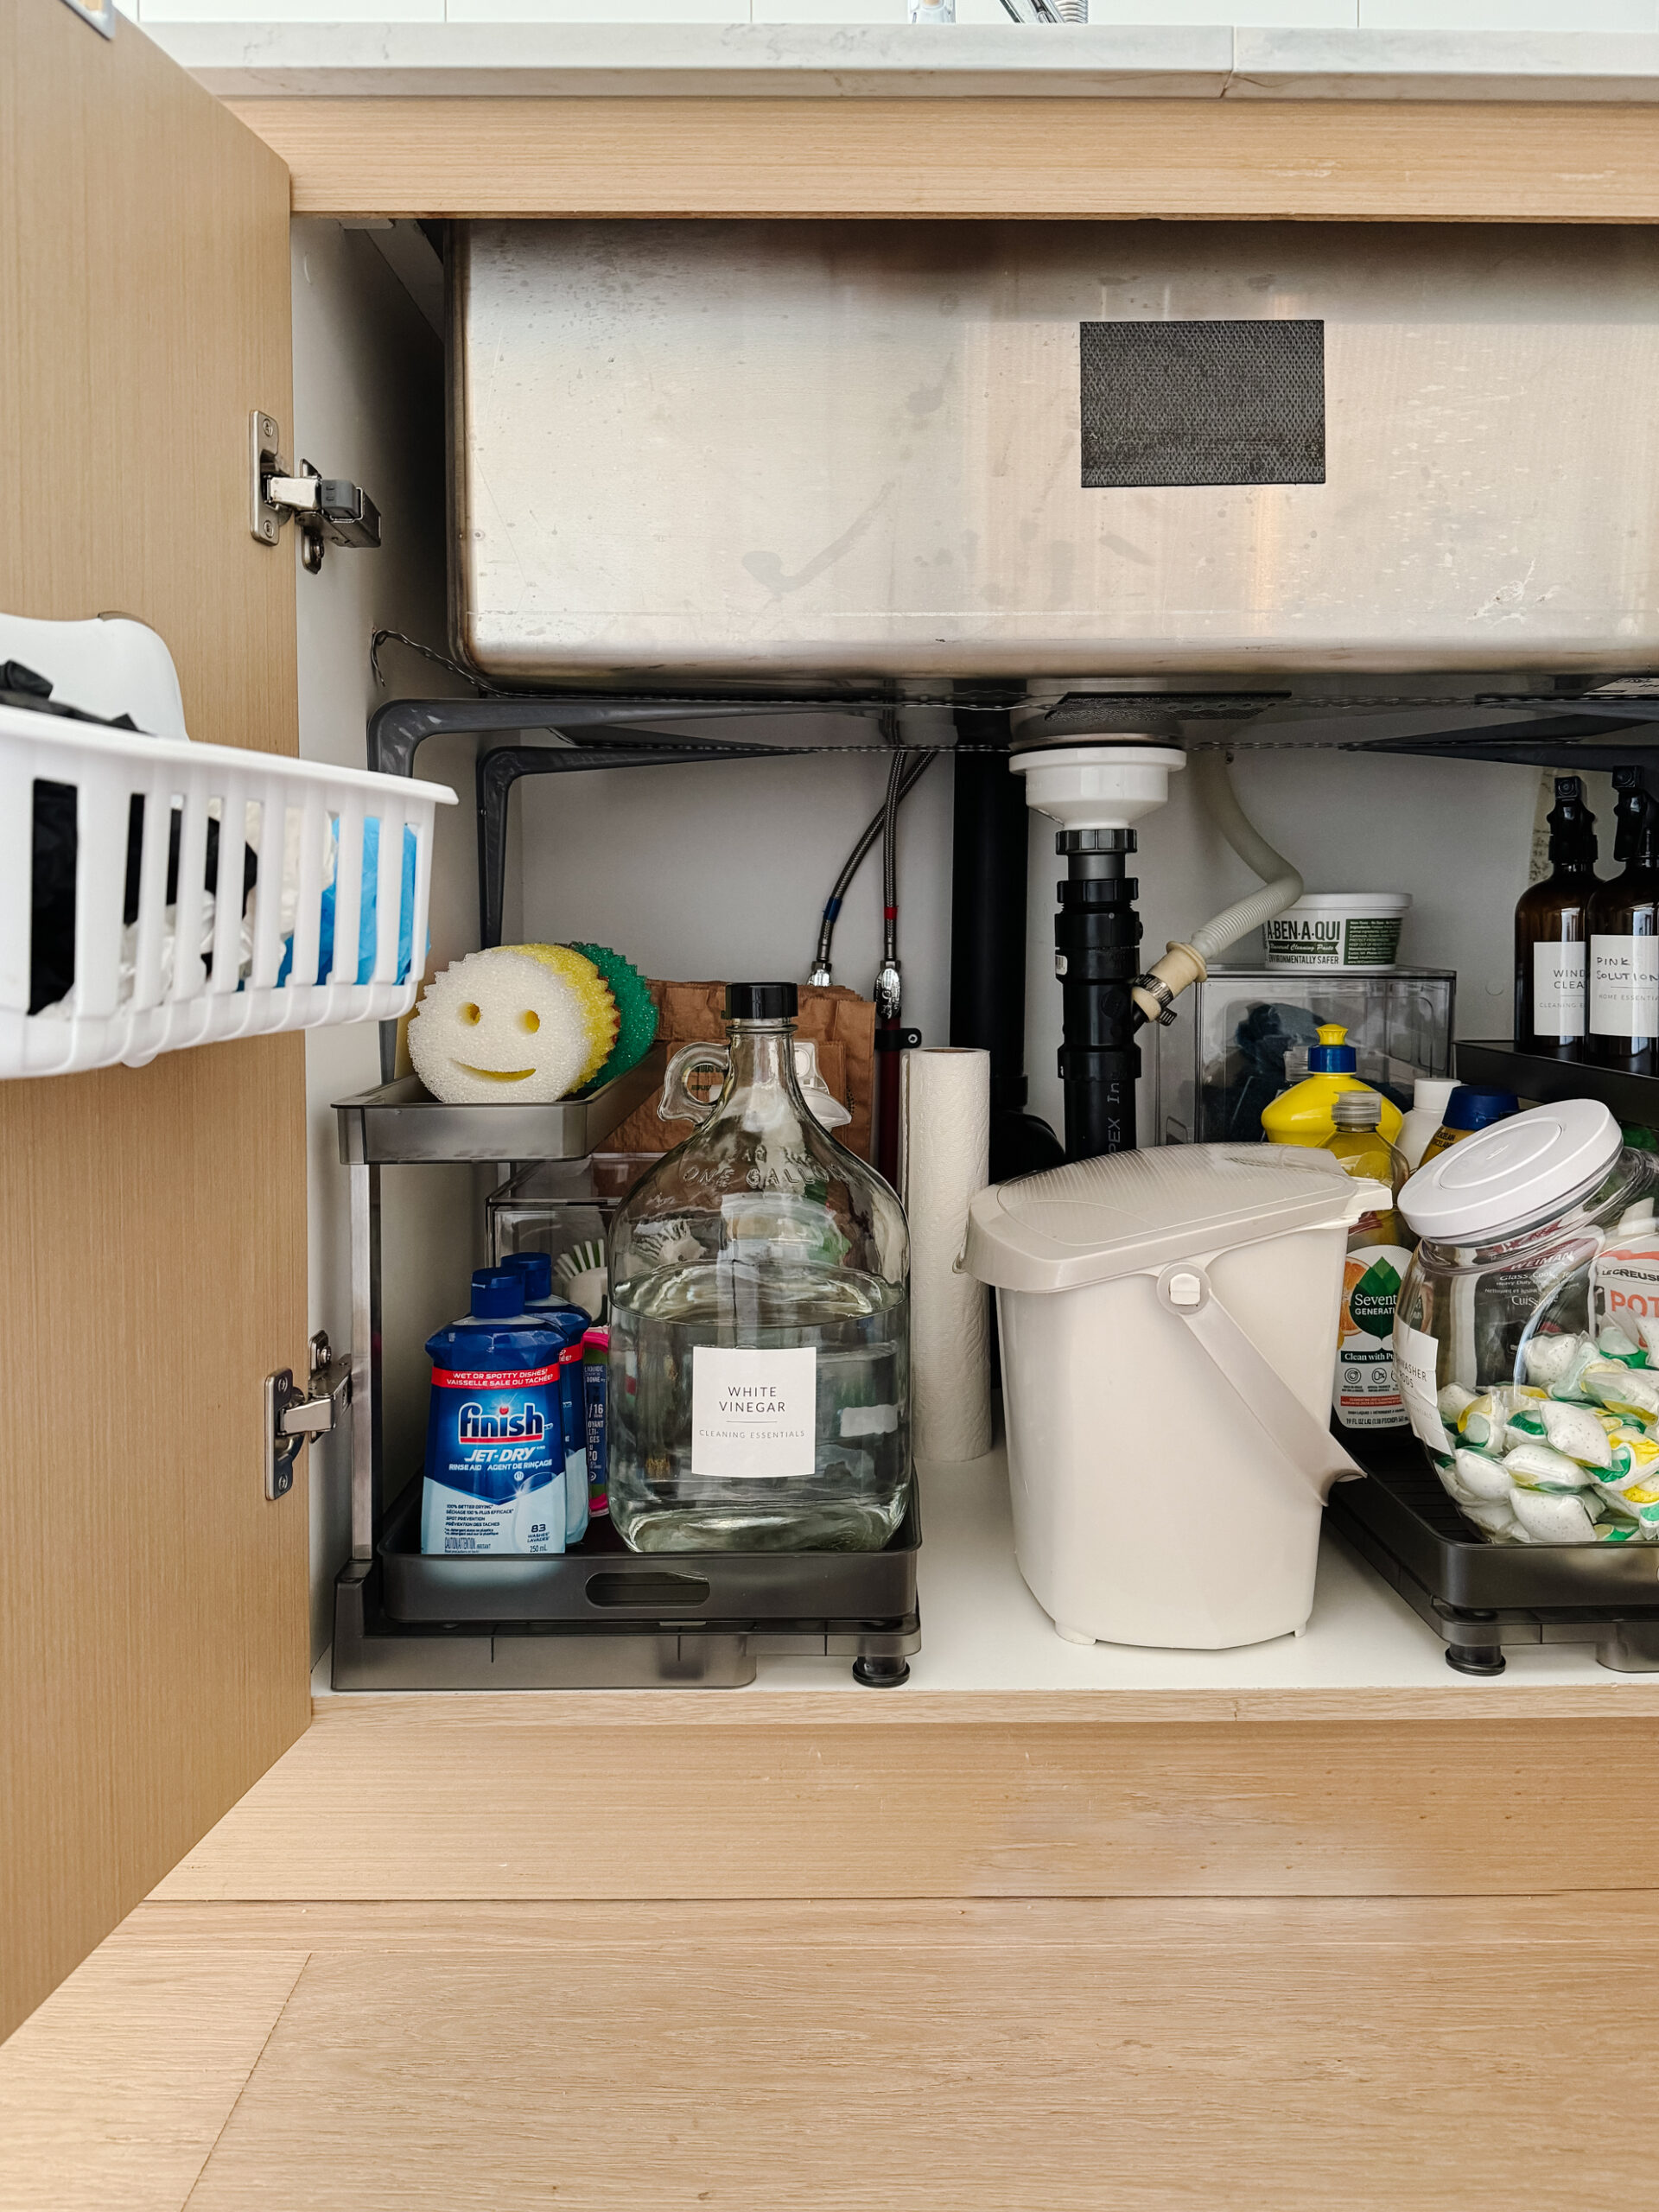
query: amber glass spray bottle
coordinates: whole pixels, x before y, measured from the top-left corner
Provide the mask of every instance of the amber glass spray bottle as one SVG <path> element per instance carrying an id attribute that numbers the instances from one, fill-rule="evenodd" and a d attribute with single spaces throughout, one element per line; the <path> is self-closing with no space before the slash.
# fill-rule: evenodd
<path id="1" fill-rule="evenodd" d="M 1597 887 L 1589 904 L 1590 954 L 1589 1027 L 1590 1057 L 1602 1065 L 1639 1074 L 1659 1073 L 1659 811 L 1649 795 L 1637 791 L 1643 805 L 1629 863 L 1618 876 Z"/>
<path id="2" fill-rule="evenodd" d="M 1548 816 L 1550 875 L 1522 893 L 1515 912 L 1515 1045 L 1518 1051 L 1566 1058 L 1577 1058 L 1584 1053 L 1586 1032 L 1589 944 L 1588 906 L 1598 882 L 1592 869 L 1597 852 L 1594 817 L 1585 804 L 1581 779 L 1570 774 L 1554 779 L 1554 807 Z"/>

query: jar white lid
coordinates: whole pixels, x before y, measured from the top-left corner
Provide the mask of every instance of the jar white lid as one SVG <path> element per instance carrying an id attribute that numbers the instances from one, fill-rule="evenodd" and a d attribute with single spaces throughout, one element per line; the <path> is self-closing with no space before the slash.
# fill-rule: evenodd
<path id="1" fill-rule="evenodd" d="M 1295 913 L 1306 910 L 1326 911 L 1339 910 L 1363 914 L 1391 915 L 1402 914 L 1413 903 L 1411 894 L 1395 892 L 1305 892 L 1287 912 Z"/>
<path id="2" fill-rule="evenodd" d="M 1623 1148 L 1619 1124 L 1607 1107 L 1596 1100 L 1579 1099 L 1535 1108 L 1495 1123 L 1453 1145 L 1414 1173 L 1401 1192 L 1398 1205 L 1410 1228 L 1421 1237 L 1440 1243 L 1491 1240 L 1543 1217 L 1606 1173 Z"/>

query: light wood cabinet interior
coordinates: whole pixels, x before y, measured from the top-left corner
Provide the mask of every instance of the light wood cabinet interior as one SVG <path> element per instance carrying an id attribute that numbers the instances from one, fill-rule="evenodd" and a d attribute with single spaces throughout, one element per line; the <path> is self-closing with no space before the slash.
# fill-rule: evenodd
<path id="1" fill-rule="evenodd" d="M 513 98 L 310 95 L 236 99 L 228 105 L 278 153 L 293 174 L 296 213 L 388 215 L 1268 219 L 1624 223 L 1659 219 L 1659 140 L 1649 107 L 1518 103 L 1111 99 Z"/>

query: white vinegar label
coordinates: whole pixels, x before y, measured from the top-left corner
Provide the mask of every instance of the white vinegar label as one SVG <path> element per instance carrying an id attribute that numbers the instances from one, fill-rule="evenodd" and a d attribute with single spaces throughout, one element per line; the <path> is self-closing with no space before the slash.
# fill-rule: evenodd
<path id="1" fill-rule="evenodd" d="M 1583 941 L 1536 943 L 1533 949 L 1533 1027 L 1535 1033 L 1560 1040 L 1580 1039 L 1586 1033 L 1587 950 Z"/>
<path id="2" fill-rule="evenodd" d="M 1659 1035 L 1659 936 L 1597 935 L 1591 938 L 1589 1018 L 1591 1033 L 1603 1036 L 1627 1037 Z"/>
<path id="3" fill-rule="evenodd" d="M 697 1346 L 692 1351 L 692 1473 L 715 1478 L 777 1478 L 810 1475 L 814 1470 L 817 1355 L 814 1347 L 774 1351 Z"/>

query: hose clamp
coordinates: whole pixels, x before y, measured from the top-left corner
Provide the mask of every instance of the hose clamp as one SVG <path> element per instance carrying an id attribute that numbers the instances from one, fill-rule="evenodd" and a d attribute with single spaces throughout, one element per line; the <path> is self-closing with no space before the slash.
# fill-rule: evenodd
<path id="1" fill-rule="evenodd" d="M 1173 1002 L 1175 995 L 1162 978 L 1149 971 L 1137 976 L 1131 988 L 1134 994 L 1152 999 L 1157 1006 L 1156 1020 L 1160 1026 L 1171 1026 L 1177 1018 Z"/>

